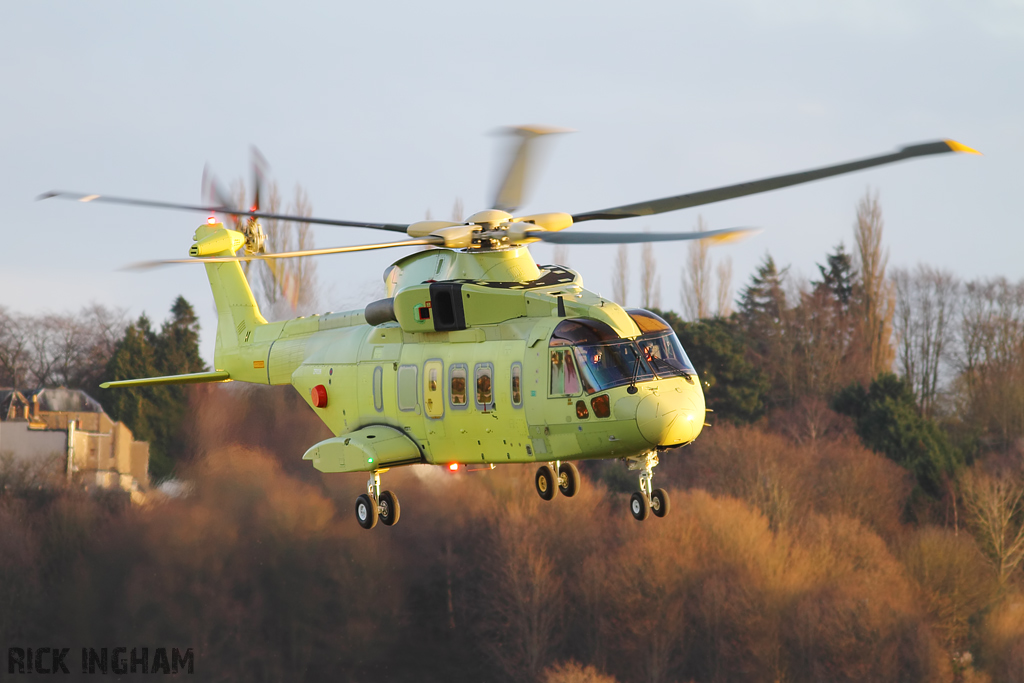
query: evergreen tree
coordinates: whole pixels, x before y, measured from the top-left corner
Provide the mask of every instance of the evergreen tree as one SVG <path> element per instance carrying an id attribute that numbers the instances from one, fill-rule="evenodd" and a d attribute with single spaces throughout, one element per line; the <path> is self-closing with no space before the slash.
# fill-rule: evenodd
<path id="1" fill-rule="evenodd" d="M 827 267 L 820 264 L 818 266 L 822 279 L 811 283 L 816 292 L 828 293 L 833 300 L 844 310 L 848 310 L 854 294 L 854 284 L 856 275 L 853 264 L 852 256 L 846 252 L 844 244 L 840 243 L 832 254 L 827 255 Z"/>
<path id="2" fill-rule="evenodd" d="M 155 395 L 161 387 L 140 387 L 138 388 L 105 390 L 101 392 L 100 399 L 105 411 L 112 419 L 123 422 L 132 432 L 135 439 L 150 442 L 150 467 L 151 473 L 161 469 L 159 465 L 163 459 L 163 454 L 157 442 L 160 417 L 159 397 Z M 106 368 L 105 381 L 114 381 L 159 375 L 155 349 L 157 339 L 147 316 L 143 313 L 138 320 L 128 325 L 123 338 L 118 344 Z"/>
<path id="3" fill-rule="evenodd" d="M 867 365 L 868 357 L 861 338 L 859 322 L 854 310 L 856 299 L 855 274 L 851 257 L 840 243 L 827 258 L 827 266 L 818 264 L 821 280 L 811 282 L 812 290 L 801 293 L 799 304 L 792 311 L 789 328 L 796 354 L 797 393 L 827 400 L 838 389 L 855 381 L 869 382 L 871 378 Z"/>
<path id="4" fill-rule="evenodd" d="M 171 318 L 164 323 L 155 344 L 157 367 L 161 375 L 168 375 L 201 372 L 208 370 L 199 355 L 199 323 L 193 307 L 180 295 L 171 307 Z M 156 438 L 171 465 L 185 457 L 186 445 L 182 428 L 188 413 L 188 399 L 190 387 L 183 385 L 168 385 L 156 397 L 161 414 Z"/>
<path id="5" fill-rule="evenodd" d="M 698 374 L 705 396 L 706 404 L 714 413 L 716 419 L 741 424 L 755 421 L 764 414 L 769 383 L 765 372 L 747 358 L 745 340 L 737 322 L 733 319 L 717 317 L 694 322 L 685 322 L 674 312 L 658 312 L 673 328 Z"/>
<path id="6" fill-rule="evenodd" d="M 950 445 L 945 435 L 935 423 L 921 416 L 912 387 L 909 383 L 891 373 L 883 373 L 874 380 L 867 391 L 859 384 L 853 384 L 839 392 L 832 402 L 835 411 L 854 417 L 857 434 L 866 446 L 881 453 L 912 472 L 921 488 L 934 497 L 941 496 L 943 479 L 953 473 L 962 463 L 962 459 Z"/>
<path id="7" fill-rule="evenodd" d="M 739 314 L 740 318 L 748 329 L 770 327 L 781 328 L 786 308 L 786 299 L 784 289 L 785 279 L 788 272 L 788 267 L 780 271 L 770 254 L 766 254 L 764 260 L 751 279 L 751 284 L 744 288 L 740 297 Z"/>
<path id="8" fill-rule="evenodd" d="M 788 268 L 779 269 L 770 254 L 766 254 L 764 260 L 751 278 L 751 282 L 741 293 L 737 318 L 747 344 L 750 363 L 763 369 L 769 379 L 770 388 L 767 401 L 770 407 L 787 406 L 792 404 L 795 396 L 796 374 L 794 363 L 794 345 L 797 341 L 788 331 L 792 311 L 788 308 L 784 287 Z"/>
<path id="9" fill-rule="evenodd" d="M 170 319 L 164 323 L 155 345 L 157 365 L 165 374 L 182 374 L 206 371 L 206 367 L 199 355 L 199 322 L 193 308 L 189 302 L 179 295 L 172 306 Z"/>
<path id="10" fill-rule="evenodd" d="M 193 307 L 180 295 L 171 307 L 171 318 L 164 323 L 159 334 L 155 333 L 145 313 L 134 323 L 130 324 L 108 363 L 105 375 L 107 381 L 199 372 L 207 370 L 199 355 L 199 325 Z M 150 473 L 155 480 L 173 475 L 174 465 L 185 455 L 185 444 L 181 434 L 188 407 L 188 388 L 180 385 L 105 390 L 100 397 L 105 410 L 114 419 L 125 423 L 137 439 L 150 442 Z"/>

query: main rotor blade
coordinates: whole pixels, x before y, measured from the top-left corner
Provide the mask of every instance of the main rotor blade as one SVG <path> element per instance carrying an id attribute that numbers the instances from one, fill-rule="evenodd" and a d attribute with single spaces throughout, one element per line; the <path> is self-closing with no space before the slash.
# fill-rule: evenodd
<path id="1" fill-rule="evenodd" d="M 903 147 L 896 152 L 812 170 L 779 176 L 686 194 L 574 215 L 572 220 L 576 223 L 589 220 L 611 220 L 663 213 L 769 191 L 917 157 L 951 152 L 980 153 L 952 140 L 942 140 Z"/>
<path id="2" fill-rule="evenodd" d="M 618 232 L 614 233 L 565 231 L 559 232 L 529 232 L 526 236 L 550 243 L 563 244 L 605 244 L 642 243 L 668 241 L 700 240 L 707 239 L 717 242 L 724 242 L 738 240 L 760 232 L 755 228 L 730 228 L 700 232 L 664 233 L 629 232 Z"/>
<path id="3" fill-rule="evenodd" d="M 496 193 L 492 208 L 513 213 L 522 205 L 532 166 L 533 159 L 536 155 L 536 138 L 544 135 L 571 132 L 566 129 L 534 125 L 508 128 L 501 131 L 519 138 L 518 144 L 509 156 L 506 171 Z"/>
<path id="4" fill-rule="evenodd" d="M 439 246 L 444 246 L 444 237 L 427 237 L 419 239 L 405 240 L 393 242 L 307 250 L 266 254 L 225 257 L 196 257 L 184 259 L 173 259 L 142 262 L 126 266 L 124 270 L 143 270 L 170 264 L 203 263 L 220 263 L 265 260 L 292 258 L 374 250 L 395 247 L 420 246 L 426 245 Z"/>
<path id="5" fill-rule="evenodd" d="M 250 146 L 251 163 L 253 175 L 253 200 L 249 210 L 255 211 L 259 211 L 261 207 L 261 191 L 266 171 L 269 165 L 265 158 L 255 145 Z"/>
<path id="6" fill-rule="evenodd" d="M 53 198 L 58 198 L 84 202 L 102 202 L 158 208 L 198 211 L 206 213 L 224 213 L 236 216 L 243 216 L 328 225 L 377 229 L 405 233 L 407 224 L 374 223 L 296 216 L 256 211 L 243 211 L 225 206 L 204 206 L 118 197 L 103 195 L 90 195 L 61 191 L 50 191 L 37 197 L 37 201 Z"/>

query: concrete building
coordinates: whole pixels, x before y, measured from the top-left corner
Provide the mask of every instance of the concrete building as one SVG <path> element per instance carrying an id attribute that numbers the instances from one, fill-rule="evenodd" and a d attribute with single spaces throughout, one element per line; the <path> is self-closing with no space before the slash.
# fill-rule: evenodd
<path id="1" fill-rule="evenodd" d="M 123 490 L 131 495 L 133 501 L 141 501 L 149 487 L 148 467 L 149 443 L 134 440 L 132 433 L 124 424 L 112 420 L 104 413 L 100 404 L 83 391 L 59 387 L 41 389 L 25 394 L 12 389 L 0 389 L 0 455 L 10 458 L 13 462 L 48 469 L 51 476 L 63 476 L 69 483 L 89 489 Z"/>

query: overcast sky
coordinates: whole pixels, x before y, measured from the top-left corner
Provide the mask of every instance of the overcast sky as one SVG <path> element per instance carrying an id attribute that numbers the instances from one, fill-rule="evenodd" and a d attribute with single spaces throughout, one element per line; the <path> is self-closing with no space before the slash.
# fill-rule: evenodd
<path id="1" fill-rule="evenodd" d="M 834 163 L 893 150 L 907 143 L 950 137 L 983 151 L 986 156 L 944 155 L 648 219 L 587 224 L 586 229 L 689 230 L 701 213 L 710 227 L 759 226 L 765 232 L 740 244 L 715 248 L 713 258 L 732 257 L 737 292 L 767 251 L 798 276 L 811 277 L 832 247 L 851 240 L 855 203 L 869 185 L 880 192 L 892 265 L 933 264 L 969 278 L 999 274 L 1018 281 L 1024 275 L 1021 194 L 1024 137 L 1024 4 L 1021 0 L 820 2 L 812 0 L 721 0 L 714 2 L 512 2 L 269 3 L 11 2 L 0 4 L 0 207 L 4 222 L 0 264 L 0 304 L 20 311 L 66 311 L 95 301 L 163 320 L 175 296 L 185 294 L 202 317 L 204 355 L 212 362 L 215 315 L 203 268 L 184 266 L 142 273 L 117 270 L 132 261 L 184 256 L 204 215 L 33 199 L 44 190 L 61 189 L 187 202 L 198 201 L 204 163 L 228 180 L 247 174 L 249 144 L 261 148 L 282 188 L 306 187 L 317 216 L 402 223 L 449 216 L 455 198 L 463 198 L 467 213 L 490 207 L 500 140 L 489 134 L 504 124 L 543 123 L 577 130 L 554 141 L 524 212 L 592 210 Z M 379 294 L 382 272 L 403 250 L 320 257 L 321 310 L 356 309 Z M 571 247 L 567 264 L 581 271 L 588 288 L 610 295 L 614 246 Z M 678 309 L 683 243 L 657 245 L 663 307 Z M 379 241 L 388 233 L 318 226 L 316 246 Z M 552 246 L 533 247 L 539 262 L 550 262 Z M 636 273 L 628 304 L 640 303 Z"/>

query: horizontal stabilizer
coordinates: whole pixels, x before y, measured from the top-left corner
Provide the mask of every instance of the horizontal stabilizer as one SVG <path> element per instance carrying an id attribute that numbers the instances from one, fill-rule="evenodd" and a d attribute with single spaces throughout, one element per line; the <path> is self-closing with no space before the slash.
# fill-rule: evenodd
<path id="1" fill-rule="evenodd" d="M 144 386 L 149 386 L 214 382 L 225 382 L 231 379 L 229 373 L 225 371 L 204 372 L 125 380 L 101 383 L 100 388 L 118 388 Z"/>

